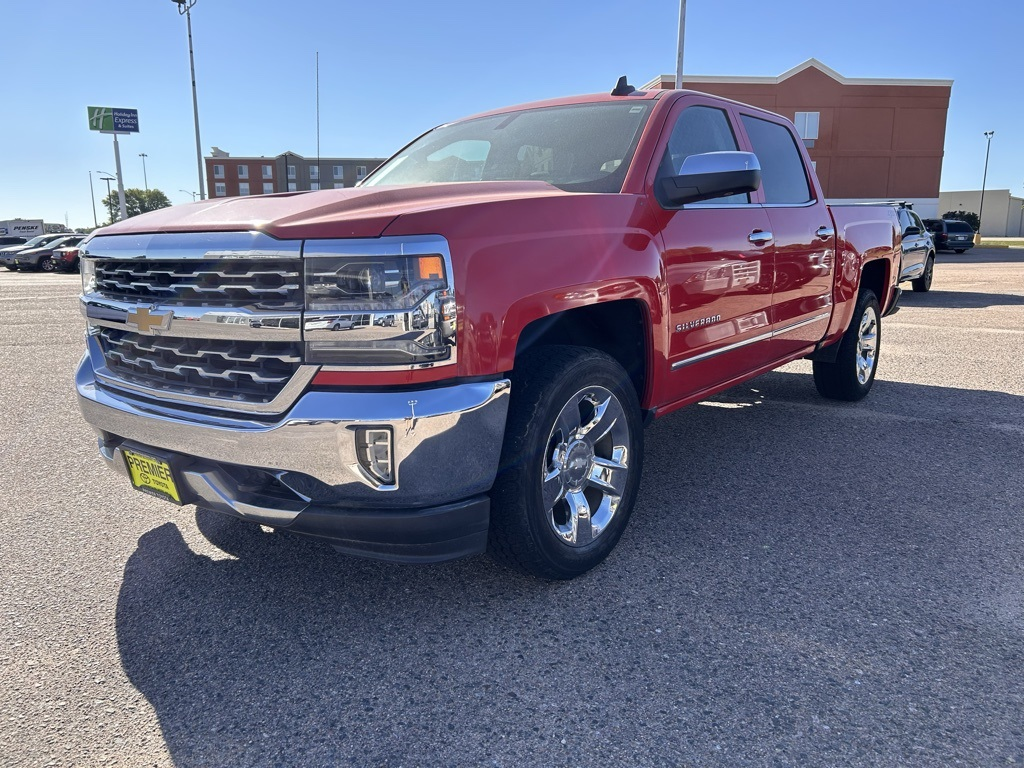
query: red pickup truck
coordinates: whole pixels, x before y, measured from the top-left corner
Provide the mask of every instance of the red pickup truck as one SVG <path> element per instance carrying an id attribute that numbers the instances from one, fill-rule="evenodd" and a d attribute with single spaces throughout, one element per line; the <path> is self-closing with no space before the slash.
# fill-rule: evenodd
<path id="1" fill-rule="evenodd" d="M 828 207 L 800 139 L 787 119 L 753 107 L 690 91 L 638 92 L 621 83 L 611 95 L 582 96 L 507 108 L 441 126 L 414 140 L 354 189 L 219 199 L 156 211 L 101 229 L 81 247 L 87 349 L 76 380 L 83 417 L 97 429 L 102 457 L 143 492 L 327 540 L 342 552 L 406 562 L 430 562 L 484 552 L 545 578 L 573 578 L 600 563 L 617 543 L 633 509 L 640 481 L 645 423 L 800 357 L 812 359 L 815 385 L 824 397 L 857 401 L 870 391 L 878 360 L 881 318 L 897 307 L 901 241 L 896 212 L 889 205 Z"/>

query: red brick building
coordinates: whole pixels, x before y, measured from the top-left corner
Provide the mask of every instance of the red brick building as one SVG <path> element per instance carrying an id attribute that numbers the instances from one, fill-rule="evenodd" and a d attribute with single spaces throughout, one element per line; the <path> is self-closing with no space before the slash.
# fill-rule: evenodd
<path id="1" fill-rule="evenodd" d="M 282 192 L 340 188 L 353 186 L 383 162 L 384 158 L 338 158 L 332 157 L 308 158 L 289 152 L 270 157 L 234 157 L 217 147 L 213 147 L 211 155 L 204 158 L 208 194 L 209 198 L 267 194 Z"/>
<path id="2" fill-rule="evenodd" d="M 938 216 L 939 190 L 947 115 L 953 81 L 943 80 L 872 79 L 847 79 L 813 58 L 776 77 L 684 76 L 683 87 L 747 103 L 776 112 L 794 121 L 803 138 L 827 198 L 834 202 L 899 199 L 915 202 L 915 209 L 923 216 Z M 645 85 L 644 89 L 673 88 L 675 76 L 665 74 Z"/>

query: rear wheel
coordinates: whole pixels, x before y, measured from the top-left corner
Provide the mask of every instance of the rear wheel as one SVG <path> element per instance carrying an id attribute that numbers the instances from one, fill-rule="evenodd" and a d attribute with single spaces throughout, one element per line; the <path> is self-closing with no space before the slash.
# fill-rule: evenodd
<path id="1" fill-rule="evenodd" d="M 954 249 L 954 252 L 957 254 L 962 254 L 967 250 L 965 249 Z"/>
<path id="2" fill-rule="evenodd" d="M 914 292 L 925 292 L 929 291 L 932 283 L 934 264 L 934 256 L 929 255 L 926 262 L 924 273 L 918 278 L 910 282 Z"/>
<path id="3" fill-rule="evenodd" d="M 500 471 L 492 495 L 490 550 L 500 560 L 541 578 L 570 579 L 591 569 L 607 557 L 622 535 L 633 507 L 641 473 L 643 443 L 641 417 L 636 392 L 626 372 L 614 359 L 594 349 L 551 345 L 526 354 L 516 364 Z"/>
<path id="4" fill-rule="evenodd" d="M 842 339 L 834 362 L 814 361 L 813 366 L 813 377 L 818 392 L 825 398 L 848 401 L 857 401 L 866 396 L 872 387 L 877 367 L 880 339 L 880 311 L 878 301 L 873 291 L 865 289 L 859 295 L 853 318 Z"/>

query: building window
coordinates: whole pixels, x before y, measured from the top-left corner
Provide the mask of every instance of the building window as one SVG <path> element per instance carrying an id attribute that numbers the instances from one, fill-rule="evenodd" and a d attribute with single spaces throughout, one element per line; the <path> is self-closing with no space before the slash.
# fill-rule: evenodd
<path id="1" fill-rule="evenodd" d="M 357 166 L 356 170 L 357 180 L 362 180 L 367 174 L 367 170 L 366 166 Z"/>
<path id="2" fill-rule="evenodd" d="M 262 175 L 263 179 L 273 179 L 273 165 L 262 165 Z"/>
<path id="3" fill-rule="evenodd" d="M 217 178 L 224 178 L 224 165 L 215 164 L 213 167 L 214 177 Z"/>
<path id="4" fill-rule="evenodd" d="M 319 180 L 319 170 L 320 170 L 318 166 L 310 166 L 309 171 L 310 179 L 315 180 Z"/>
<path id="5" fill-rule="evenodd" d="M 238 173 L 238 179 L 248 179 L 248 165 L 240 165 L 237 167 Z"/>
<path id="6" fill-rule="evenodd" d="M 334 189 L 340 189 L 345 188 L 345 184 L 340 182 L 338 183 L 334 183 Z"/>
<path id="7" fill-rule="evenodd" d="M 340 179 L 344 177 L 344 170 L 343 166 L 337 165 L 333 167 L 333 179 Z"/>
<path id="8" fill-rule="evenodd" d="M 250 188 L 248 182 L 239 182 L 239 195 L 246 196 L 250 194 Z"/>
<path id="9" fill-rule="evenodd" d="M 310 187 L 311 190 L 319 190 L 320 186 L 319 182 L 311 182 Z"/>
<path id="10" fill-rule="evenodd" d="M 295 182 L 289 182 L 288 185 L 288 190 L 289 192 L 293 192 L 297 191 L 297 186 Z"/>
<path id="11" fill-rule="evenodd" d="M 263 182 L 263 194 L 271 194 L 274 192 L 273 183 L 267 182 Z"/>
<path id="12" fill-rule="evenodd" d="M 296 179 L 296 166 L 292 165 L 287 165 L 287 179 Z"/>
<path id="13" fill-rule="evenodd" d="M 812 141 L 819 138 L 819 112 L 796 112 L 794 122 L 800 137 L 806 141 Z"/>
<path id="14" fill-rule="evenodd" d="M 215 196 L 226 196 L 226 185 L 223 183 L 215 183 Z"/>

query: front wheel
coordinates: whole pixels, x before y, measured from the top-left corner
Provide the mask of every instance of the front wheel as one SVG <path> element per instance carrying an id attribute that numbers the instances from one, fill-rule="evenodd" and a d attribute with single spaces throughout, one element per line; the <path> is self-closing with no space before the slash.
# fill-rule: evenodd
<path id="1" fill-rule="evenodd" d="M 839 343 L 839 348 L 834 362 L 814 361 L 813 366 L 813 379 L 819 394 L 826 398 L 847 401 L 858 401 L 867 395 L 871 388 L 876 374 L 881 334 L 879 303 L 873 291 L 865 288 L 860 294 L 850 324 Z"/>
<path id="2" fill-rule="evenodd" d="M 45 257 L 40 260 L 37 266 L 37 270 L 44 272 L 53 272 L 55 269 L 55 263 L 51 257 Z"/>
<path id="3" fill-rule="evenodd" d="M 926 262 L 924 273 L 918 278 L 910 281 L 914 292 L 929 292 L 932 283 L 934 264 L 934 256 L 929 256 Z"/>
<path id="4" fill-rule="evenodd" d="M 627 374 L 615 360 L 598 350 L 565 346 L 542 347 L 523 356 L 513 372 L 510 408 L 499 473 L 492 495 L 490 550 L 498 559 L 543 579 L 571 579 L 592 569 L 607 557 L 623 533 L 634 505 L 642 467 L 643 435 L 637 394 Z"/>

